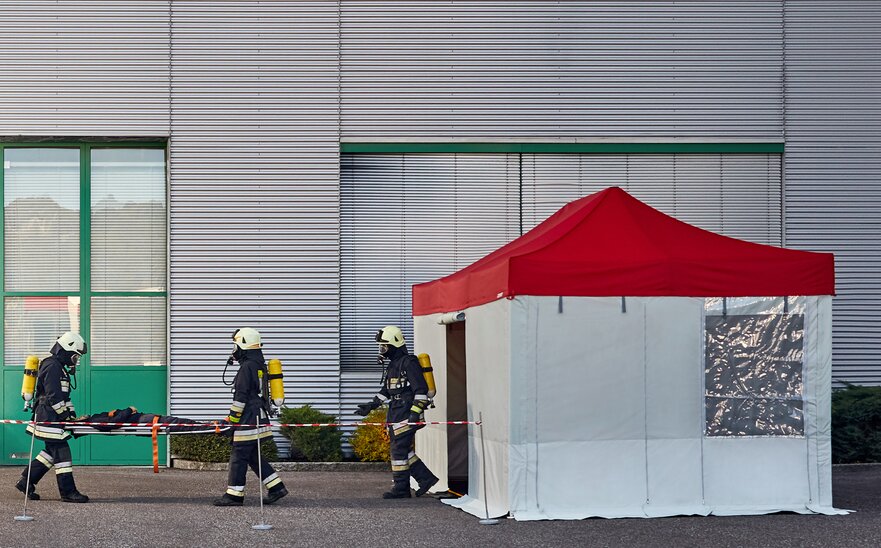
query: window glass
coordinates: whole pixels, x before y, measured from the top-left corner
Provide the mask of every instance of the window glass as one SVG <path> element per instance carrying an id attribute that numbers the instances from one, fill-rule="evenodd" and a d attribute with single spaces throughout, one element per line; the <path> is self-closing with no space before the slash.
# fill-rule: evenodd
<path id="1" fill-rule="evenodd" d="M 166 283 L 166 224 L 165 151 L 156 149 L 92 149 L 91 154 L 91 204 L 92 210 L 91 229 L 92 291 L 164 291 Z"/>
<path id="2" fill-rule="evenodd" d="M 80 180 L 79 149 L 43 148 L 8 148 L 4 150 L 5 268 L 5 290 L 10 291 L 79 291 L 80 245 L 79 241 L 80 211 Z"/>
<path id="3" fill-rule="evenodd" d="M 706 315 L 705 341 L 706 345 L 705 370 L 706 436 L 804 436 L 803 376 L 803 358 L 804 314 L 794 313 L 785 306 L 787 313 L 743 313 L 743 307 L 733 313 L 718 313 L 718 307 Z M 769 299 L 766 309 L 771 310 L 781 308 Z"/>
<path id="4" fill-rule="evenodd" d="M 57 338 L 66 331 L 79 332 L 79 312 L 80 298 L 76 296 L 64 297 L 26 296 L 28 297 L 6 297 L 5 302 L 5 321 L 4 332 L 5 348 L 4 363 L 8 366 L 24 365 L 26 357 L 31 354 L 42 355 L 48 353 Z"/>
<path id="5" fill-rule="evenodd" d="M 91 338 L 94 344 L 90 349 L 92 366 L 125 365 L 166 365 L 166 297 L 93 297 L 91 307 Z"/>

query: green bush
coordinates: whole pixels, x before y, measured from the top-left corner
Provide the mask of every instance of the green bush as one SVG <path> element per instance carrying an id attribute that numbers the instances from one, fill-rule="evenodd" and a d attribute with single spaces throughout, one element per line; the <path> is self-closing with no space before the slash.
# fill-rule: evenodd
<path id="1" fill-rule="evenodd" d="M 366 462 L 390 462 L 388 429 L 384 426 L 378 426 L 367 424 L 362 424 L 357 427 L 350 440 L 355 456 L 360 460 Z M 369 413 L 362 421 L 366 423 L 382 423 L 386 421 L 386 408 L 382 407 Z"/>
<path id="2" fill-rule="evenodd" d="M 172 454 L 183 459 L 204 462 L 229 462 L 231 450 L 231 437 L 213 434 L 189 434 L 185 435 L 170 435 L 171 450 Z M 264 438 L 261 443 L 261 450 L 263 457 L 270 461 L 278 461 L 278 449 L 272 438 Z"/>
<path id="3" fill-rule="evenodd" d="M 281 427 L 281 433 L 291 441 L 291 459 L 301 456 L 309 461 L 318 462 L 337 462 L 342 460 L 342 433 L 338 427 Z M 294 424 L 313 423 L 336 423 L 336 417 L 321 412 L 307 405 L 297 408 L 282 408 L 281 413 L 281 422 Z"/>
<path id="4" fill-rule="evenodd" d="M 849 385 L 845 388 L 834 391 L 832 397 L 832 455 L 834 463 L 848 463 L 881 462 L 881 387 L 870 387 Z"/>

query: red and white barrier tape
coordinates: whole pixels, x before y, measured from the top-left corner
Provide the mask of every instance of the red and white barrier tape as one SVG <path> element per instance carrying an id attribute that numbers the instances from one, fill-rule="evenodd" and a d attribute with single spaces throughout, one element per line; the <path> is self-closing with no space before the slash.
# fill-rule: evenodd
<path id="1" fill-rule="evenodd" d="M 141 427 L 149 430 L 155 427 L 203 427 L 207 428 L 246 427 L 276 426 L 281 427 L 333 427 L 366 425 L 377 426 L 392 426 L 405 424 L 414 425 L 480 425 L 480 421 L 436 421 L 408 422 L 404 421 L 396 422 L 349 422 L 327 423 L 275 423 L 253 424 L 234 424 L 226 422 L 188 423 L 155 423 L 103 422 L 69 421 L 65 422 L 37 421 L 4 419 L 0 419 L 0 424 L 28 424 L 60 426 L 94 426 Z"/>

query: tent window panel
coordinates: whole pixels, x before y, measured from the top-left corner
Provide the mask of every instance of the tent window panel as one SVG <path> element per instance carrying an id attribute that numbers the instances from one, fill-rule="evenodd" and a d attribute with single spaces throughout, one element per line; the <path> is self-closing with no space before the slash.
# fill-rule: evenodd
<path id="1" fill-rule="evenodd" d="M 804 314 L 745 314 L 741 315 L 707 315 L 706 320 L 705 340 L 706 344 L 705 365 L 706 436 L 757 436 L 804 435 L 803 400 Z"/>
<path id="2" fill-rule="evenodd" d="M 744 436 L 803 436 L 804 432 L 803 402 L 799 400 L 784 400 L 772 398 L 729 398 L 707 397 L 706 412 L 707 435 L 719 437 Z"/>

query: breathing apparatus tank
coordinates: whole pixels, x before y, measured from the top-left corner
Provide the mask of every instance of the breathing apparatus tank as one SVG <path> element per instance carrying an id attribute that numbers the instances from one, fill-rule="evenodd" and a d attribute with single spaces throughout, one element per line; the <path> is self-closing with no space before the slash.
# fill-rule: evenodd
<path id="1" fill-rule="evenodd" d="M 427 395 L 430 401 L 432 400 L 436 394 L 436 386 L 433 374 L 433 369 L 429 355 L 425 353 L 421 353 L 417 357 L 421 367 L 422 367 L 422 373 L 427 385 L 428 389 Z"/>
<path id="2" fill-rule="evenodd" d="M 281 407 L 285 398 L 283 382 L 282 365 L 280 360 L 276 359 L 270 359 L 268 363 L 268 371 L 269 385 L 272 402 L 278 407 Z"/>
<path id="3" fill-rule="evenodd" d="M 26 410 L 29 406 L 34 394 L 37 377 L 37 372 L 40 364 L 40 360 L 37 356 L 31 355 L 26 357 L 26 360 L 22 384 L 22 389 L 21 393 L 22 397 L 26 403 Z"/>

